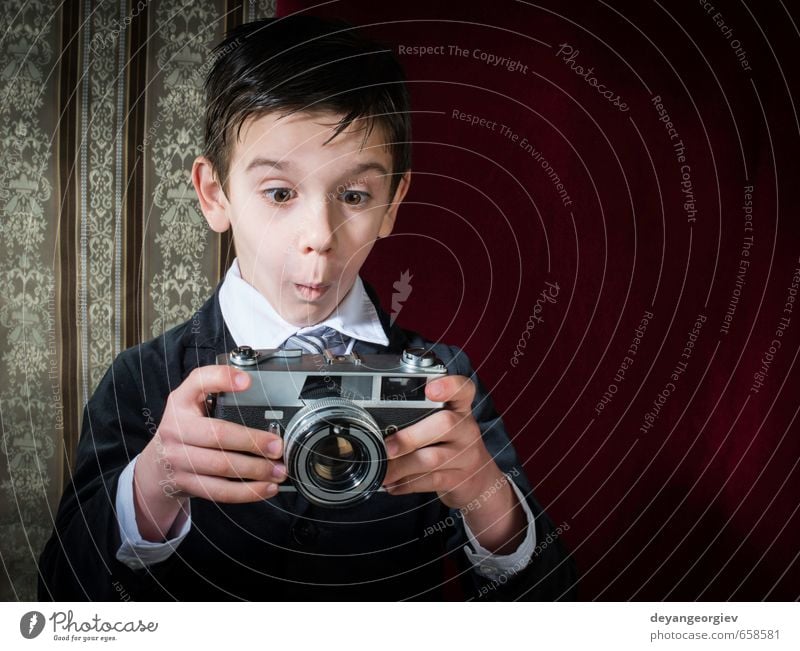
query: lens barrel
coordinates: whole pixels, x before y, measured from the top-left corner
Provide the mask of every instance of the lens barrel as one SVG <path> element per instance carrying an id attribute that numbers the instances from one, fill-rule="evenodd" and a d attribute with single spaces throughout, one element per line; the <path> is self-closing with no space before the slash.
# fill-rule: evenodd
<path id="1" fill-rule="evenodd" d="M 324 398 L 311 401 L 296 414 L 287 425 L 284 434 L 285 458 L 289 475 L 298 491 L 314 504 L 327 507 L 347 507 L 366 500 L 380 487 L 386 474 L 387 458 L 381 430 L 373 417 L 364 409 L 347 400 L 339 398 Z"/>

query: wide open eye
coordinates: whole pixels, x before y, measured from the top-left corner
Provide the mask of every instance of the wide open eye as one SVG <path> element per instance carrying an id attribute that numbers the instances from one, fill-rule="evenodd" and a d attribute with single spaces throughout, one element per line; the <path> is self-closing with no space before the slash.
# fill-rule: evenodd
<path id="1" fill-rule="evenodd" d="M 293 191 L 289 188 L 285 188 L 271 188 L 264 190 L 263 194 L 274 203 L 281 204 L 288 202 L 293 196 Z"/>
<path id="2" fill-rule="evenodd" d="M 342 199 L 347 205 L 356 206 L 362 205 L 366 203 L 370 197 L 369 193 L 360 191 L 348 190 L 341 194 Z"/>

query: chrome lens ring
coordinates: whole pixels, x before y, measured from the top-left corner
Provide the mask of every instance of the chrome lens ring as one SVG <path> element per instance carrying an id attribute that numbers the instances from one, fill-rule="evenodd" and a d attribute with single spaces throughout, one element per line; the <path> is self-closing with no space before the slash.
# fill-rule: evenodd
<path id="1" fill-rule="evenodd" d="M 381 486 L 386 473 L 387 458 L 382 435 L 374 418 L 365 410 L 349 401 L 336 398 L 326 398 L 310 402 L 293 417 L 287 425 L 284 437 L 285 445 L 285 457 L 289 475 L 298 491 L 312 503 L 328 507 L 345 507 L 364 501 Z M 334 482 L 314 471 L 320 448 L 332 434 L 332 427 L 342 427 L 342 436 L 351 446 L 357 458 L 349 467 L 357 469 Z"/>

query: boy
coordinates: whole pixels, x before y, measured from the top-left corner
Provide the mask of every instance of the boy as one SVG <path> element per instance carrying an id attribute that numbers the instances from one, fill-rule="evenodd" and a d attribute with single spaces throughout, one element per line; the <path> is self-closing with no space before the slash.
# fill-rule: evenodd
<path id="1" fill-rule="evenodd" d="M 463 351 L 430 341 L 390 323 L 374 292 L 357 274 L 376 240 L 389 235 L 410 182 L 410 125 L 408 96 L 400 66 L 389 52 L 355 34 L 350 26 L 304 15 L 244 24 L 215 49 L 219 55 L 207 79 L 206 150 L 194 163 L 191 177 L 205 217 L 213 231 L 232 229 L 237 257 L 221 286 L 190 321 L 117 357 L 86 408 L 73 481 L 62 498 L 55 529 L 40 561 L 40 598 L 111 599 L 118 584 L 134 599 L 363 600 L 435 599 L 444 597 L 444 558 L 454 560 L 467 598 L 574 599 L 575 570 L 560 541 L 536 547 L 554 528 L 534 498 L 501 421 Z M 448 407 L 385 439 L 389 460 L 384 491 L 356 506 L 335 510 L 318 507 L 296 493 L 277 492 L 286 477 L 281 436 L 208 417 L 203 408 L 207 393 L 241 391 L 250 385 L 249 375 L 214 364 L 216 356 L 242 344 L 258 348 L 295 348 L 300 334 L 305 346 L 330 348 L 336 353 L 400 352 L 409 345 L 430 347 L 447 366 L 449 375 L 428 384 L 427 397 Z"/>

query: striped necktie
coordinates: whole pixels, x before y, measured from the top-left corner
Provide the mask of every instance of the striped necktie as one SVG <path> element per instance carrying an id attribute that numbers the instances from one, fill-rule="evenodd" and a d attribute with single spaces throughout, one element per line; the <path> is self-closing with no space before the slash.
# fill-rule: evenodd
<path id="1" fill-rule="evenodd" d="M 344 354 L 352 337 L 347 336 L 328 326 L 321 326 L 310 331 L 300 334 L 298 333 L 289 337 L 279 348 L 286 349 L 299 348 L 306 352 L 314 354 L 322 354 L 325 349 L 330 349 L 333 354 Z"/>

